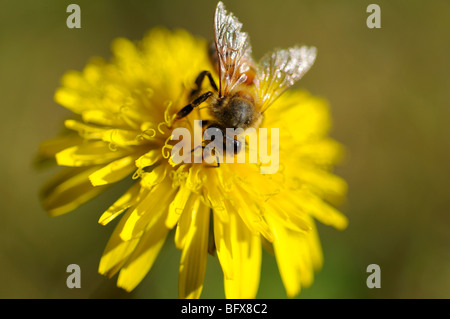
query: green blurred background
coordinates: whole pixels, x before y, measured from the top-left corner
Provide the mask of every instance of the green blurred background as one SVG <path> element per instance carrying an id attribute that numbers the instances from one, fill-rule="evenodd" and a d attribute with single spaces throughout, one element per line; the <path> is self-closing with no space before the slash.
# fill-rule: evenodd
<path id="1" fill-rule="evenodd" d="M 450 160 L 450 79 L 450 1 L 315 1 L 311 0 L 265 1 L 225 1 L 226 6 L 240 18 L 250 35 L 256 58 L 273 47 L 286 47 L 296 43 L 315 45 L 319 52 L 316 64 L 297 87 L 305 87 L 314 94 L 326 97 L 330 102 L 334 124 L 331 136 L 347 146 L 348 157 L 335 172 L 349 182 L 348 200 L 341 208 L 350 220 L 349 227 L 343 232 L 319 225 L 325 260 L 324 267 L 316 276 L 314 286 L 302 291 L 299 298 L 450 298 L 450 198 L 449 194 Z M 74 2 L 81 6 L 81 29 L 67 29 L 66 22 L 68 1 L 32 0 L 2 1 L 0 13 L 0 102 L 1 108 L 0 142 L 2 154 L 0 160 L 0 298 L 176 298 L 179 255 L 170 238 L 149 275 L 131 294 L 115 287 L 115 279 L 109 280 L 97 273 L 98 262 L 114 225 L 100 226 L 96 220 L 122 190 L 120 186 L 74 212 L 57 218 L 49 218 L 39 204 L 38 189 L 56 170 L 37 170 L 32 164 L 39 142 L 59 134 L 64 120 L 72 114 L 52 101 L 62 75 L 69 69 L 81 70 L 92 56 L 110 57 L 110 42 L 119 35 L 138 41 L 147 30 L 156 25 L 185 29 L 211 40 L 213 12 L 217 1 L 93 1 L 79 0 Z M 273 256 L 264 252 L 259 298 L 286 298 Z M 222 276 L 217 258 L 208 257 L 208 266 L 202 298 L 224 298 Z M 73 262 L 81 266 L 81 289 L 66 288 L 66 267 Z M 366 7 L 374 2 L 381 6 L 381 29 L 368 29 Z M 381 289 L 368 289 L 366 267 L 373 263 L 381 266 Z"/>

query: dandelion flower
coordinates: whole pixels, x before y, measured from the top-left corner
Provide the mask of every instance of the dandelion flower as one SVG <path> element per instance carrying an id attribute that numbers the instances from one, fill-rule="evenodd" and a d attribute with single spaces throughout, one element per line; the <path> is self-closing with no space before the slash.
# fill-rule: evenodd
<path id="1" fill-rule="evenodd" d="M 181 250 L 178 293 L 180 298 L 199 298 L 202 291 L 208 252 L 216 254 L 223 271 L 226 298 L 254 298 L 259 287 L 262 247 L 273 250 L 288 297 L 293 297 L 312 283 L 315 270 L 322 266 L 322 253 L 314 219 L 342 230 L 346 227 L 347 219 L 331 205 L 345 194 L 346 184 L 342 179 L 332 174 L 331 170 L 342 154 L 342 147 L 328 136 L 330 121 L 327 102 L 304 91 L 292 90 L 282 94 L 265 113 L 259 128 L 279 128 L 279 145 L 275 145 L 279 151 L 280 168 L 275 174 L 260 174 L 261 163 L 221 163 L 217 168 L 204 162 L 175 164 L 170 151 L 176 142 L 171 139 L 172 130 L 178 126 L 193 131 L 195 121 L 205 116 L 205 107 L 174 123 L 174 115 L 184 106 L 191 102 L 190 97 L 197 75 L 204 70 L 209 70 L 217 82 L 217 76 L 208 55 L 208 43 L 182 30 L 171 31 L 161 28 L 152 29 L 138 44 L 123 38 L 116 39 L 112 44 L 113 57 L 110 63 L 96 57 L 81 72 L 70 71 L 63 76 L 62 85 L 55 93 L 56 102 L 78 115 L 64 123 L 71 133 L 42 143 L 39 154 L 44 157 L 54 157 L 58 165 L 66 167 L 42 191 L 43 206 L 52 217 L 72 211 L 123 178 L 133 180 L 132 186 L 99 217 L 99 224 L 106 225 L 116 218 L 120 219 L 107 244 L 99 265 L 99 272 L 109 277 L 118 274 L 117 285 L 128 291 L 133 290 L 150 270 L 170 232 L 173 228 L 175 246 Z"/>

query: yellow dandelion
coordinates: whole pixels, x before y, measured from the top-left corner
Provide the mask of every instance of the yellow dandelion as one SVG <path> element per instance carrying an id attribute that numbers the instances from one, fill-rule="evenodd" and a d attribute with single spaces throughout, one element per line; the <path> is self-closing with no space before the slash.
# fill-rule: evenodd
<path id="1" fill-rule="evenodd" d="M 110 63 L 98 58 L 91 61 L 82 72 L 72 71 L 65 74 L 55 96 L 55 101 L 79 116 L 65 121 L 65 126 L 73 133 L 41 143 L 40 154 L 44 157 L 54 157 L 58 165 L 67 167 L 43 188 L 42 204 L 52 217 L 72 211 L 122 179 L 133 179 L 133 185 L 100 216 L 99 223 L 105 225 L 120 216 L 120 220 L 107 244 L 99 265 L 99 272 L 110 277 L 118 274 L 117 285 L 129 291 L 133 290 L 150 270 L 169 233 L 173 228 L 175 245 L 181 252 L 179 271 L 179 298 L 199 298 L 202 291 L 208 252 L 217 254 L 224 276 L 226 298 L 252 298 L 256 296 L 260 279 L 262 247 L 273 250 L 288 297 L 293 297 L 312 283 L 315 270 L 322 266 L 322 254 L 314 219 L 342 230 L 346 227 L 347 219 L 332 206 L 346 193 L 345 181 L 330 172 L 342 152 L 341 146 L 327 136 L 330 126 L 330 120 L 327 102 L 304 91 L 289 90 L 274 101 L 254 128 L 267 128 L 268 148 L 279 156 L 279 168 L 272 174 L 261 174 L 261 167 L 267 165 L 261 159 L 261 150 L 257 151 L 258 161 L 237 163 L 177 162 L 173 150 L 178 141 L 173 139 L 173 129 L 184 128 L 194 134 L 198 120 L 212 118 L 208 108 L 215 101 L 207 99 L 187 115 L 180 116 L 180 110 L 192 102 L 196 78 L 201 71 L 208 70 L 217 84 L 221 80 L 209 58 L 207 42 L 181 30 L 174 31 L 158 28 L 152 30 L 137 44 L 121 37 L 112 44 L 113 58 Z M 279 139 L 271 140 L 271 128 L 279 128 Z M 252 148 L 247 135 L 244 149 Z M 235 18 L 224 10 L 222 4 L 222 13 L 227 17 Z M 212 89 L 205 83 L 203 93 Z M 261 129 L 256 133 L 261 140 Z"/>

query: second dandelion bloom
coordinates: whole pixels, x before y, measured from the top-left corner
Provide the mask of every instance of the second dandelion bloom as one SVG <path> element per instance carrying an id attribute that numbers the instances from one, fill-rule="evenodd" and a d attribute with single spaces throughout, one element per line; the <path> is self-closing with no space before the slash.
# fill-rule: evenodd
<path id="1" fill-rule="evenodd" d="M 315 58 L 315 50 L 306 46 L 271 52 L 258 63 L 253 62 L 247 34 L 242 32 L 240 22 L 219 3 L 215 18 L 216 46 L 216 62 L 210 60 L 207 42 L 184 31 L 152 30 L 140 43 L 118 38 L 113 44 L 114 57 L 110 63 L 100 59 L 93 59 L 82 72 L 70 71 L 63 78 L 63 85 L 54 95 L 57 102 L 77 114 L 77 118 L 65 121 L 65 126 L 73 133 L 42 143 L 41 156 L 56 158 L 57 164 L 68 167 L 46 185 L 42 193 L 44 206 L 53 217 L 71 211 L 120 180 L 132 179 L 134 184 L 101 215 L 99 222 L 105 226 L 116 217 L 120 219 L 106 247 L 99 266 L 99 272 L 111 277 L 118 273 L 117 285 L 129 291 L 136 287 L 151 268 L 171 230 L 175 228 L 174 237 L 175 246 L 182 251 L 179 269 L 179 298 L 199 298 L 202 290 L 208 253 L 217 255 L 224 274 L 225 294 L 227 298 L 255 298 L 259 286 L 262 248 L 273 250 L 287 294 L 291 298 L 313 282 L 314 271 L 322 266 L 322 254 L 314 219 L 343 230 L 348 220 L 329 203 L 337 203 L 346 193 L 346 183 L 330 171 L 342 154 L 342 147 L 328 136 L 330 120 L 327 102 L 304 91 L 293 90 L 284 92 L 310 68 Z M 279 157 L 279 169 L 273 174 L 261 174 L 261 162 L 231 163 L 219 160 L 215 163 L 175 161 L 173 149 L 177 142 L 172 139 L 174 129 L 183 128 L 193 134 L 199 120 L 205 123 L 201 131 L 210 128 L 222 132 L 234 122 L 233 128 L 267 128 L 269 150 L 276 150 Z M 202 141 L 200 147 L 206 149 L 210 143 L 232 145 L 231 156 L 237 156 L 236 147 L 246 151 L 250 146 L 248 142 L 224 136 L 222 141 Z M 279 139 L 270 139 L 271 128 L 279 128 Z M 213 151 L 212 156 L 218 159 L 222 154 Z"/>

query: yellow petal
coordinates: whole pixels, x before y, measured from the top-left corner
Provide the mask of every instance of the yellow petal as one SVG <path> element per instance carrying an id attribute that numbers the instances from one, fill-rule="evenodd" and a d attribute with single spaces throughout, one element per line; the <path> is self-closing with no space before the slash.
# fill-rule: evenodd
<path id="1" fill-rule="evenodd" d="M 185 298 L 190 299 L 195 298 L 199 298 L 203 287 L 204 277 L 206 270 L 209 230 L 209 222 L 210 210 L 208 206 L 202 204 L 198 210 L 192 216 L 192 224 L 186 237 L 186 241 L 182 252 L 179 271 L 179 298 Z M 200 201 L 200 197 L 196 200 Z"/>
<path id="2" fill-rule="evenodd" d="M 153 165 L 161 158 L 161 154 L 160 150 L 155 149 L 148 152 L 137 159 L 135 164 L 138 168 L 142 169 Z"/>
<path id="3" fill-rule="evenodd" d="M 268 120 L 262 124 L 266 127 L 280 127 L 280 144 L 283 141 L 289 141 L 289 144 L 281 144 L 281 148 L 284 145 L 301 144 L 310 139 L 325 136 L 329 130 L 331 123 L 328 102 L 321 98 L 315 97 L 306 91 L 292 90 L 287 92 L 274 102 L 267 111 L 264 118 Z M 283 114 L 282 117 L 276 115 Z M 289 135 L 282 136 L 287 133 Z"/>
<path id="4" fill-rule="evenodd" d="M 38 156 L 46 158 L 50 158 L 55 156 L 55 154 L 67 148 L 77 145 L 82 141 L 81 137 L 75 134 L 69 134 L 59 137 L 55 138 L 45 141 L 40 144 L 38 152 Z"/>
<path id="5" fill-rule="evenodd" d="M 307 287 L 312 284 L 314 277 L 314 270 L 320 268 L 322 261 L 322 255 L 320 245 L 314 223 L 312 219 L 309 221 L 312 226 L 312 231 L 308 233 L 296 232 L 286 228 L 278 222 L 271 218 L 267 218 L 268 222 L 273 230 L 275 238 L 273 245 L 276 258 L 281 277 L 287 294 L 289 298 L 293 298 L 300 292 L 301 286 Z"/>
<path id="6" fill-rule="evenodd" d="M 228 215 L 226 211 L 225 202 L 224 191 L 220 185 L 218 179 L 217 174 L 209 170 L 207 177 L 208 183 L 205 183 L 203 189 L 204 197 L 209 201 L 210 205 L 214 211 L 217 219 L 218 217 L 221 222 L 228 222 Z"/>
<path id="7" fill-rule="evenodd" d="M 232 198 L 233 200 L 231 203 L 242 219 L 247 226 L 249 230 L 253 232 L 256 235 L 262 234 L 267 240 L 271 242 L 273 238 L 271 231 L 264 219 L 263 220 L 262 214 L 258 207 L 251 198 L 243 198 L 242 195 L 246 193 L 238 187 L 235 193 L 234 191 Z"/>
<path id="8" fill-rule="evenodd" d="M 287 196 L 283 196 L 280 194 L 275 196 L 268 201 L 264 203 L 263 210 L 264 208 L 264 217 L 270 216 L 280 222 L 283 226 L 295 231 L 302 232 L 306 232 L 310 231 L 311 227 L 307 221 L 308 215 L 300 211 L 299 207 L 290 201 L 290 198 Z"/>
<path id="9" fill-rule="evenodd" d="M 121 219 L 117 225 L 106 246 L 100 261 L 98 272 L 109 277 L 114 276 L 120 269 L 124 264 L 135 248 L 139 242 L 139 237 L 137 237 L 127 241 L 123 241 L 120 237 L 121 232 L 132 211 L 130 209 Z"/>
<path id="10" fill-rule="evenodd" d="M 165 221 L 165 214 L 161 210 L 159 215 L 154 216 L 155 221 L 151 226 L 147 228 L 142 237 L 140 237 L 139 242 L 132 254 L 127 260 L 127 261 L 120 271 L 117 283 L 118 286 L 123 288 L 128 291 L 133 290 L 142 280 L 150 270 L 164 243 L 168 233 L 169 229 L 164 225 Z"/>
<path id="11" fill-rule="evenodd" d="M 67 166 L 77 167 L 101 164 L 104 164 L 121 157 L 128 155 L 124 149 L 110 150 L 108 143 L 100 141 L 90 141 L 79 145 L 68 148 L 56 154 L 56 158 L 58 165 Z"/>
<path id="12" fill-rule="evenodd" d="M 186 187 L 182 185 L 178 191 L 174 199 L 170 204 L 169 209 L 166 220 L 166 228 L 172 229 L 176 224 L 185 208 L 186 204 L 188 201 L 192 192 Z"/>
<path id="13" fill-rule="evenodd" d="M 213 223 L 214 231 L 214 239 L 217 255 L 221 265 L 222 270 L 224 274 L 225 279 L 232 279 L 234 276 L 234 270 L 232 261 L 231 250 L 229 249 L 232 245 L 231 241 L 229 225 L 230 221 L 228 216 L 228 220 L 226 223 L 222 222 L 220 218 L 217 217 L 216 211 L 213 211 L 214 215 Z M 235 215 L 234 209 L 226 209 L 225 213 L 229 216 L 232 211 Z"/>
<path id="14" fill-rule="evenodd" d="M 314 269 L 317 270 L 321 269 L 321 268 L 323 264 L 323 254 L 321 245 L 318 231 L 314 220 L 311 217 L 310 223 L 312 227 L 311 231 L 303 238 L 305 238 L 310 249 L 310 256 Z"/>
<path id="15" fill-rule="evenodd" d="M 94 167 L 90 168 L 73 168 L 65 169 L 44 187 L 41 193 L 43 206 L 51 216 L 56 216 L 64 214 L 75 209 L 84 203 L 96 196 L 100 193 L 105 190 L 107 186 L 93 187 L 88 177 L 99 167 Z"/>
<path id="16" fill-rule="evenodd" d="M 106 128 L 93 125 L 87 124 L 71 119 L 64 121 L 64 124 L 68 129 L 76 131 L 82 138 L 87 139 L 94 139 L 101 140 L 102 137 Z"/>
<path id="17" fill-rule="evenodd" d="M 98 222 L 103 225 L 107 224 L 114 219 L 125 210 L 133 205 L 138 201 L 138 197 L 141 189 L 139 183 L 136 183 L 126 192 L 112 205 L 103 213 Z"/>
<path id="18" fill-rule="evenodd" d="M 302 210 L 301 201 L 295 192 L 291 191 L 286 191 L 281 193 L 274 196 L 267 201 L 264 207 L 267 213 L 265 215 L 270 213 L 287 227 L 297 231 L 308 231 L 312 228 L 308 222 L 310 216 Z"/>
<path id="19" fill-rule="evenodd" d="M 127 146 L 140 145 L 148 142 L 146 139 L 142 138 L 142 134 L 140 131 L 115 128 L 113 129 L 106 127 L 83 123 L 75 120 L 65 120 L 65 126 L 69 129 L 77 131 L 82 137 L 86 139 L 97 140 L 102 140 L 116 147 L 118 146 L 122 147 Z"/>
<path id="20" fill-rule="evenodd" d="M 297 170 L 296 174 L 302 182 L 307 183 L 324 192 L 325 192 L 325 195 L 330 195 L 338 199 L 346 193 L 347 189 L 347 185 L 345 181 L 341 178 L 337 176 L 311 165 L 301 164 L 303 165 L 297 165 L 296 170 Z"/>
<path id="21" fill-rule="evenodd" d="M 198 196 L 192 195 L 186 204 L 184 209 L 179 219 L 176 230 L 174 239 L 176 247 L 181 250 L 185 248 L 184 247 L 186 242 L 186 238 L 191 228 L 192 221 L 192 217 L 197 213 L 200 207 L 201 202 L 198 200 Z"/>
<path id="22" fill-rule="evenodd" d="M 119 146 L 140 145 L 148 143 L 148 141 L 141 136 L 141 132 L 119 129 L 110 129 L 106 131 L 101 139 L 106 142 L 110 142 L 111 144 Z"/>
<path id="23" fill-rule="evenodd" d="M 141 60 L 142 58 L 141 52 L 139 52 L 133 42 L 125 38 L 118 38 L 113 41 L 112 46 L 112 50 L 115 56 L 116 62 L 124 73 L 123 76 L 125 78 L 129 81 L 137 80 L 145 78 L 145 68 L 143 68 Z"/>
<path id="24" fill-rule="evenodd" d="M 346 228 L 348 223 L 347 217 L 330 205 L 326 203 L 321 199 L 314 195 L 305 191 L 295 193 L 297 197 L 303 211 L 310 214 L 324 224 L 329 225 L 341 230 Z"/>
<path id="25" fill-rule="evenodd" d="M 56 90 L 54 99 L 57 103 L 62 105 L 74 112 L 80 114 L 83 109 L 79 107 L 80 103 L 82 102 L 78 92 L 72 89 L 64 87 L 63 87 Z M 67 77 L 67 73 L 65 76 Z"/>
<path id="26" fill-rule="evenodd" d="M 203 184 L 205 182 L 203 173 L 204 170 L 202 165 L 194 165 L 189 169 L 189 173 L 186 179 L 186 186 L 191 189 L 194 190 L 198 190 Z"/>
<path id="27" fill-rule="evenodd" d="M 55 93 L 55 97 L 54 98 L 57 103 L 62 105 L 75 113 L 80 114 L 87 109 L 92 109 L 98 97 L 92 95 L 92 91 L 98 90 L 98 83 L 105 64 L 103 60 L 99 59 L 93 59 L 90 64 L 88 64 L 82 72 L 74 71 L 70 71 L 65 74 L 62 79 L 62 83 L 63 87 L 59 88 Z M 89 101 L 85 100 L 89 99 Z"/>
<path id="28" fill-rule="evenodd" d="M 301 286 L 300 272 L 299 257 L 300 254 L 304 254 L 303 248 L 300 244 L 298 239 L 293 236 L 289 237 L 289 230 L 284 227 L 279 223 L 269 217 L 267 220 L 271 226 L 274 233 L 275 238 L 273 242 L 273 247 L 282 281 L 286 290 L 287 296 L 291 298 L 295 297 L 300 292 Z"/>
<path id="29" fill-rule="evenodd" d="M 245 191 L 255 196 L 259 196 L 263 200 L 275 194 L 279 193 L 283 186 L 274 178 L 278 175 L 266 174 L 261 174 L 260 167 L 257 165 L 252 165 L 242 164 L 240 165 L 232 165 L 234 178 L 235 176 L 235 181 L 239 183 L 241 187 L 245 188 Z"/>
<path id="30" fill-rule="evenodd" d="M 142 187 L 149 189 L 151 189 L 156 185 L 160 184 L 165 178 L 167 173 L 167 169 L 166 165 L 158 165 L 150 172 L 142 172 L 141 175 L 141 179 L 140 183 Z"/>
<path id="31" fill-rule="evenodd" d="M 233 268 L 233 274 L 232 278 L 225 277 L 224 281 L 226 298 L 237 299 L 248 299 L 255 298 L 259 286 L 261 262 L 261 243 L 260 236 L 253 233 L 247 228 L 245 223 L 241 220 L 237 214 L 230 214 L 230 223 L 224 226 L 224 236 L 229 236 L 230 246 L 228 248 L 231 253 L 231 259 L 227 261 L 219 257 L 221 262 L 229 262 L 229 267 Z"/>
<path id="32" fill-rule="evenodd" d="M 292 155 L 296 154 L 295 158 L 303 160 L 307 160 L 315 164 L 329 166 L 334 164 L 339 161 L 342 157 L 344 152 L 342 146 L 337 142 L 329 138 L 323 138 L 323 139 L 311 141 L 310 143 L 305 143 L 297 147 Z"/>
<path id="33" fill-rule="evenodd" d="M 163 211 L 167 211 L 169 205 L 174 195 L 175 190 L 172 187 L 170 181 L 165 181 L 154 188 L 136 207 L 128 218 L 120 234 L 121 238 L 126 241 L 141 235 L 146 227 L 150 227 L 157 221 L 156 217 Z"/>
<path id="34" fill-rule="evenodd" d="M 82 118 L 84 122 L 113 127 L 120 127 L 124 125 L 124 123 L 121 118 L 121 117 L 108 110 L 89 109 L 91 110 L 86 110 L 82 112 Z"/>
<path id="35" fill-rule="evenodd" d="M 89 176 L 89 178 L 93 186 L 105 185 L 111 183 L 121 180 L 132 173 L 136 168 L 134 164 L 135 158 L 134 156 L 129 156 L 116 160 L 96 171 Z"/>

